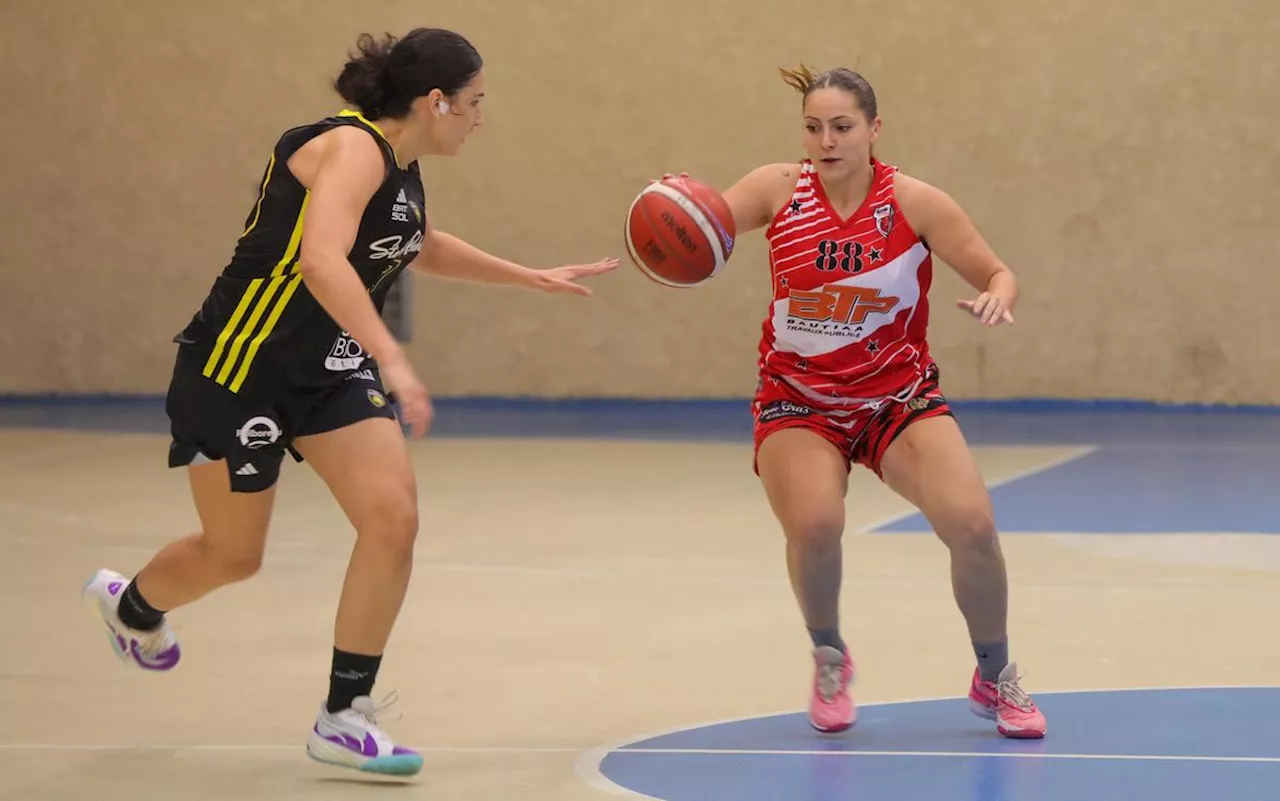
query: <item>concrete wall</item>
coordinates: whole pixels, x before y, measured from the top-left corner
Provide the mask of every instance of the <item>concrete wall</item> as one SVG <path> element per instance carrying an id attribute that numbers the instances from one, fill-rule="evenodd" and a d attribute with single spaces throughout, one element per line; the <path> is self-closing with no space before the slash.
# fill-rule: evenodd
<path id="1" fill-rule="evenodd" d="M 626 205 L 650 177 L 683 170 L 723 188 L 757 164 L 801 157 L 799 97 L 777 77 L 778 65 L 855 66 L 876 86 L 886 126 L 876 154 L 955 196 L 1021 279 L 1024 293 L 1016 327 L 984 331 L 953 307 L 965 289 L 944 264 L 933 289 L 932 344 L 952 397 L 1126 398 L 1205 402 L 1280 403 L 1280 347 L 1274 305 L 1280 291 L 1279 4 L 1261 1 L 1065 3 L 1043 0 L 730 2 L 726 0 L 611 0 L 380 2 L 226 0 L 204 4 L 135 0 L 9 0 L 0 6 L 6 101 L 0 108 L 0 344 L 5 355 L 0 392 L 157 393 L 164 391 L 174 350 L 169 338 L 184 325 L 231 252 L 278 132 L 342 108 L 328 86 L 358 34 L 436 24 L 465 32 L 486 57 L 488 123 L 457 158 L 424 163 L 431 221 L 497 254 L 539 267 L 617 254 L 625 265 L 596 283 L 596 298 L 555 297 L 417 278 L 412 355 L 436 395 L 745 396 L 754 388 L 754 353 L 768 299 L 767 265 L 759 233 L 744 239 L 725 274 L 693 292 L 658 288 L 627 263 L 621 233 Z"/>

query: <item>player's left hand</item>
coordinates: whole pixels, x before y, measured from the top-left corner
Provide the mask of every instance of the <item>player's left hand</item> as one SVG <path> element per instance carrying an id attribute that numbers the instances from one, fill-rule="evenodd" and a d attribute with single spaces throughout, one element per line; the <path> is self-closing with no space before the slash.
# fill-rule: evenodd
<path id="1" fill-rule="evenodd" d="M 984 326 L 993 327 L 1003 323 L 1014 324 L 1014 319 L 1005 300 L 998 295 L 990 292 L 984 292 L 974 300 L 957 300 L 957 306 L 970 312 Z"/>
<path id="2" fill-rule="evenodd" d="M 542 291 L 552 293 L 569 292 L 590 297 L 592 290 L 575 282 L 579 279 L 593 277 L 614 270 L 619 264 L 619 259 L 610 257 L 591 264 L 571 265 L 536 271 L 534 275 L 534 287 Z"/>

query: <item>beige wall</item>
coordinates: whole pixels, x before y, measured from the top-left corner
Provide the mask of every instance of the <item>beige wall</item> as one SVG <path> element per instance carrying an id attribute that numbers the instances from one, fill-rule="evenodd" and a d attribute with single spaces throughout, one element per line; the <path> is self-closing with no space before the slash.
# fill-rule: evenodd
<path id="1" fill-rule="evenodd" d="M 170 368 L 172 334 L 182 327 L 232 250 L 272 141 L 283 128 L 339 109 L 328 83 L 358 33 L 442 24 L 471 36 L 488 62 L 488 125 L 459 158 L 424 164 L 432 222 L 494 252 L 538 267 L 625 253 L 620 237 L 624 210 L 648 178 L 682 169 L 723 188 L 755 164 L 800 157 L 798 97 L 777 78 L 778 65 L 856 66 L 876 85 L 886 126 L 877 154 L 952 192 L 1023 280 L 1024 298 L 1015 328 L 983 331 L 953 307 L 962 287 L 943 264 L 934 287 L 932 342 L 953 397 L 1120 397 L 1177 401 L 1280 403 L 1280 348 L 1275 311 L 1280 269 L 1280 75 L 1280 5 L 1270 0 L 1081 2 L 986 0 L 744 2 L 740 0 L 548 0 L 393 0 L 224 0 L 208 3 L 125 0 L 8 0 L 0 5 L 0 57 L 6 61 L 0 120 L 0 339 L 5 355 L 0 392 L 163 392 Z M 628 264 L 599 283 L 591 301 L 417 279 L 412 356 L 437 394 L 744 396 L 754 387 L 754 353 L 769 290 L 759 233 L 743 240 L 724 277 L 691 292 L 649 284 Z"/>

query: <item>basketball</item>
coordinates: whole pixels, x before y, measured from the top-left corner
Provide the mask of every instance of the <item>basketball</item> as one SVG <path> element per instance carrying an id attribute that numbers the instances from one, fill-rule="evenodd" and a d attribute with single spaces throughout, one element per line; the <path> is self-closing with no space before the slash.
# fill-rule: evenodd
<path id="1" fill-rule="evenodd" d="M 635 198 L 628 211 L 625 228 L 625 240 L 631 258 L 644 275 L 656 282 L 669 287 L 684 288 L 695 286 L 715 276 L 725 265 L 732 253 L 736 229 L 731 211 L 723 197 L 717 190 L 690 177 L 667 177 L 650 184 Z"/>

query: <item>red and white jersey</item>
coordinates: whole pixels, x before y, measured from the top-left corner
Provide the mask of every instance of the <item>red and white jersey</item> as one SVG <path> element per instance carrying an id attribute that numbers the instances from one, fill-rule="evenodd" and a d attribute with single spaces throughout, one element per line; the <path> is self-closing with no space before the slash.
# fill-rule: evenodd
<path id="1" fill-rule="evenodd" d="M 874 177 L 865 201 L 846 221 L 840 218 L 828 200 L 811 161 L 805 160 L 791 199 L 776 215 L 765 234 L 769 242 L 773 290 L 771 313 L 763 325 L 759 363 L 765 380 L 783 381 L 813 403 L 841 407 L 873 406 L 890 397 L 909 398 L 931 363 L 926 340 L 932 263 L 930 251 L 908 224 L 896 200 L 894 186 L 895 167 L 873 160 Z"/>

